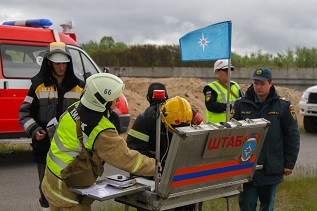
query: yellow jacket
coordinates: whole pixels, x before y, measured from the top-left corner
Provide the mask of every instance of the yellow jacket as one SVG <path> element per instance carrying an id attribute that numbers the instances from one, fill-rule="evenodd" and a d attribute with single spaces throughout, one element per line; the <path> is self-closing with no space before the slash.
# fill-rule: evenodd
<path id="1" fill-rule="evenodd" d="M 227 100 L 228 90 L 219 83 L 219 81 L 215 81 L 208 84 L 208 86 L 212 88 L 217 94 L 217 97 L 216 102 L 223 103 L 227 104 Z M 208 122 L 217 123 L 222 122 L 226 122 L 226 113 L 225 111 L 220 113 L 212 112 L 207 109 L 206 110 L 206 121 Z M 235 94 L 230 94 L 230 104 L 233 104 L 237 97 L 240 97 L 240 93 L 239 92 L 240 88 L 238 84 L 236 82 L 232 81 L 231 82 L 232 84 L 230 88 L 231 88 L 231 92 Z"/>
<path id="2" fill-rule="evenodd" d="M 104 117 L 103 117 L 101 121 L 107 121 L 108 128 L 99 129 L 100 133 L 98 132 L 93 142 L 91 142 L 89 137 L 85 145 L 89 148 L 90 146 L 96 152 L 100 159 L 122 170 L 138 175 L 153 176 L 155 172 L 155 159 L 147 157 L 134 150 L 130 150 L 127 146 L 126 142 L 118 133 L 110 121 Z M 42 189 L 45 196 L 52 205 L 59 207 L 63 207 L 78 206 L 78 200 L 77 202 L 78 195 L 69 190 L 64 182 L 59 178 L 60 174 L 56 173 L 56 170 L 60 168 L 55 166 L 58 162 L 50 160 L 50 156 L 48 153 L 47 167 L 42 185 Z M 73 119 L 69 118 L 68 112 L 66 112 L 61 119 L 55 135 L 59 133 L 59 130 L 65 130 L 61 126 L 77 128 Z M 69 130 L 73 137 L 69 137 L 69 140 L 64 137 L 61 141 L 65 147 L 71 139 L 77 138 L 76 129 L 71 129 Z M 70 156 L 65 156 L 63 152 L 61 156 L 56 157 L 60 159 L 66 159 Z M 70 148 L 75 149 L 79 142 L 77 139 L 78 143 L 76 143 Z M 93 200 L 84 200 L 83 204 L 87 201 L 88 204 L 93 202 Z M 56 147 L 53 154 L 58 155 Z M 94 130 L 90 133 L 94 136 Z M 65 160 L 65 164 L 70 162 Z M 77 154 L 74 150 L 74 156 Z M 67 120 L 66 124 L 62 123 Z M 54 142 L 51 147 L 54 147 Z M 108 127 L 112 125 L 113 127 Z"/>

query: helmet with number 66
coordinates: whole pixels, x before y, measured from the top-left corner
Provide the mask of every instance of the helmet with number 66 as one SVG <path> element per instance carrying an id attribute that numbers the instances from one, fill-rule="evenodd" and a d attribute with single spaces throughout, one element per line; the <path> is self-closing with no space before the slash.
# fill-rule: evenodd
<path id="1" fill-rule="evenodd" d="M 112 101 L 119 97 L 122 93 L 124 89 L 125 86 L 122 80 L 116 76 L 112 74 L 108 73 L 98 73 L 89 77 L 86 82 L 85 89 L 84 93 L 81 99 L 81 103 L 86 107 L 92 110 L 100 112 L 105 112 L 107 103 Z"/>

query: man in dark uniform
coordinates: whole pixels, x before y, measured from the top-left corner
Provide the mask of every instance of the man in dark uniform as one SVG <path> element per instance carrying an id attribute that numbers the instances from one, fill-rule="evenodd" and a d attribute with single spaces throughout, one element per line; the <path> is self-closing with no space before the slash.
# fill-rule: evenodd
<path id="1" fill-rule="evenodd" d="M 269 68 L 255 68 L 252 78 L 253 84 L 247 90 L 246 95 L 236 101 L 231 112 L 231 117 L 237 120 L 264 118 L 271 122 L 268 132 L 258 159 L 258 165 L 263 165 L 263 169 L 255 171 L 252 181 L 243 185 L 243 191 L 239 196 L 239 205 L 241 211 L 255 211 L 257 206 L 257 201 L 260 200 L 260 210 L 273 211 L 276 193 L 279 184 L 283 181 L 283 177 L 291 174 L 294 168 L 300 147 L 300 135 L 297 120 L 294 109 L 290 101 L 279 96 L 273 84 L 272 73 Z"/>

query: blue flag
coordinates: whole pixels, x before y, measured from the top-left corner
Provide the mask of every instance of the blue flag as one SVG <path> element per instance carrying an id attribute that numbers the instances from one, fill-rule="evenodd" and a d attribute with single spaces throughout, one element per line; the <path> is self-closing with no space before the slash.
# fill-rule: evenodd
<path id="1" fill-rule="evenodd" d="M 179 39 L 180 44 L 181 60 L 185 62 L 196 61 L 206 61 L 222 59 L 231 59 L 231 21 L 225 21 L 227 22 L 222 22 L 215 24 L 190 32 Z"/>

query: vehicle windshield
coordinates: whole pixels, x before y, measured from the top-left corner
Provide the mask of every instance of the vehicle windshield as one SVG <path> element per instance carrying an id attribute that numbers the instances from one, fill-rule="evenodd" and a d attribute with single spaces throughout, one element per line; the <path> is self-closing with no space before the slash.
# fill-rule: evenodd
<path id="1" fill-rule="evenodd" d="M 45 53 L 46 47 L 33 46 L 13 45 L 1 45 L 1 53 L 3 68 L 3 73 L 4 77 L 9 78 L 30 78 L 39 72 L 42 61 L 42 55 Z"/>
<path id="2" fill-rule="evenodd" d="M 18 45 L 4 44 L 0 46 L 1 50 L 2 66 L 3 76 L 6 78 L 31 78 L 39 72 L 43 59 L 46 50 L 45 46 Z M 72 57 L 75 76 L 76 75 L 79 79 L 84 80 L 91 75 L 100 72 L 88 56 L 79 48 L 69 48 Z"/>

